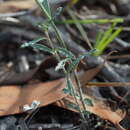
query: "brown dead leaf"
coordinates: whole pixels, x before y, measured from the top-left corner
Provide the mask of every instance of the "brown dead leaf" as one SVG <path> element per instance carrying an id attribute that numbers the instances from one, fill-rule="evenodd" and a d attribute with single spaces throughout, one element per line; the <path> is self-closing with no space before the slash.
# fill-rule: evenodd
<path id="1" fill-rule="evenodd" d="M 65 88 L 65 79 L 61 79 L 53 81 L 50 82 L 37 84 L 29 85 L 24 87 L 16 86 L 1 86 L 0 89 L 0 116 L 24 112 L 19 108 L 21 108 L 26 104 L 30 104 L 35 100 L 40 101 L 40 106 L 45 106 L 49 104 L 54 103 L 58 101 L 61 101 L 57 105 L 64 108 L 68 109 L 66 106 L 67 103 L 74 103 L 75 100 L 71 96 L 67 96 L 67 95 L 63 93 L 62 89 Z M 90 107 L 91 106 L 86 106 L 87 110 L 99 116 L 104 119 L 109 121 L 116 125 L 120 130 L 124 130 L 119 124 L 120 121 L 124 118 L 125 114 L 124 112 L 120 110 L 112 111 L 110 107 L 108 107 L 104 101 L 95 97 L 89 96 L 86 94 L 84 94 L 84 97 L 92 100 L 94 106 Z"/>
<path id="2" fill-rule="evenodd" d="M 64 81 L 63 79 L 59 79 L 61 80 L 57 80 L 45 83 L 35 84 L 23 87 L 17 86 L 1 86 L 0 89 L 0 115 L 6 115 L 18 113 L 20 113 L 23 111 L 19 108 L 23 107 L 23 105 L 27 104 L 31 104 L 33 100 L 41 101 L 40 102 L 42 107 L 43 106 L 44 106 L 55 102 L 61 99 L 66 96 L 62 91 L 65 85 L 63 85 Z"/>
<path id="3" fill-rule="evenodd" d="M 85 72 L 81 75 L 80 74 L 79 79 L 80 81 L 82 86 L 83 86 L 89 81 L 93 79 L 100 71 L 102 66 L 100 65 L 96 67 Z"/>
<path id="4" fill-rule="evenodd" d="M 35 0 L 20 0 L 18 1 L 14 1 L 0 2 L 0 13 L 6 13 L 15 12 L 23 10 L 26 10 L 36 7 L 36 4 Z"/>
<path id="5" fill-rule="evenodd" d="M 96 99 L 92 99 L 92 97 L 88 97 L 87 95 L 87 98 L 91 99 L 93 103 L 93 106 L 86 106 L 86 110 L 100 117 L 105 120 L 107 120 L 111 122 L 120 130 L 126 130 L 121 126 L 120 126 L 119 122 L 125 117 L 126 113 L 119 109 L 115 110 L 117 111 L 112 111 L 110 107 L 106 106 L 106 103 L 104 101 Z M 57 105 L 61 107 L 66 108 L 68 109 L 76 112 L 76 110 L 71 108 L 67 108 L 66 105 L 66 104 L 70 104 L 71 103 L 75 104 L 75 101 L 73 97 L 68 96 L 66 97 L 63 99 L 62 98 L 63 102 L 60 101 L 60 103 L 58 100 Z M 79 104 L 81 104 L 80 101 Z"/>

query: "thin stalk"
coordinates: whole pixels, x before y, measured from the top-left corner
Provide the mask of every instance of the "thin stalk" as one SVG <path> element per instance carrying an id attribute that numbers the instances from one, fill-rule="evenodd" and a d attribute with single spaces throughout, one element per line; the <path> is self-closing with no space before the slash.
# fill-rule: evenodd
<path id="1" fill-rule="evenodd" d="M 77 99 L 75 90 L 73 84 L 72 85 L 72 93 L 74 97 L 75 101 L 77 105 L 80 106 L 80 104 L 79 104 Z M 84 121 L 85 119 L 84 114 L 82 112 L 81 108 L 79 107 L 79 111 L 81 115 L 81 116 L 83 119 Z M 67 79 L 69 80 L 70 79 L 72 81 L 69 75 L 67 75 Z"/>
<path id="2" fill-rule="evenodd" d="M 62 38 L 58 29 L 53 21 L 51 21 L 51 24 L 56 34 L 57 38 L 61 44 L 61 46 L 64 46 L 62 47 L 67 48 L 63 39 Z"/>
<path id="3" fill-rule="evenodd" d="M 74 76 L 77 86 L 80 97 L 80 100 L 83 106 L 83 108 L 86 112 L 86 106 L 84 101 L 83 94 L 81 87 L 81 84 L 78 78 L 76 70 L 74 72 Z"/>
<path id="4" fill-rule="evenodd" d="M 45 34 L 51 47 L 53 50 L 54 48 L 54 46 L 50 38 L 48 31 L 45 31 Z"/>

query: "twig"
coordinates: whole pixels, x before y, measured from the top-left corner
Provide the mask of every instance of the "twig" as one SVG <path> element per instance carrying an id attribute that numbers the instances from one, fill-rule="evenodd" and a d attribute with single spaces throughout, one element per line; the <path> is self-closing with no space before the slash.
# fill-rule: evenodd
<path id="1" fill-rule="evenodd" d="M 97 86 L 95 87 L 127 87 L 125 86 L 130 87 L 130 83 L 126 82 L 89 82 L 85 85 L 93 87 Z"/>

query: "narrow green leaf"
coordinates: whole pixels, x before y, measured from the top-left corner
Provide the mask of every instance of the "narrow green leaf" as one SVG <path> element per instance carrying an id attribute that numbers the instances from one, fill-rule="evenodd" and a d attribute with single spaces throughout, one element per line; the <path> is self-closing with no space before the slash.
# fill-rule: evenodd
<path id="1" fill-rule="evenodd" d="M 85 104 L 89 106 L 93 106 L 92 100 L 91 99 L 85 98 L 84 101 Z"/>
<path id="2" fill-rule="evenodd" d="M 105 32 L 103 37 L 101 41 L 100 41 L 98 45 L 97 43 L 95 47 L 97 50 L 101 50 L 100 49 L 104 43 L 108 38 L 111 34 L 113 30 L 114 26 L 115 28 L 115 22 L 114 25 L 113 23 L 111 27 L 110 25 L 110 28 Z"/>
<path id="3" fill-rule="evenodd" d="M 104 34 L 105 33 L 101 30 L 100 30 L 97 35 L 96 38 L 95 48 L 97 45 L 98 45 L 102 38 Z"/>
<path id="4" fill-rule="evenodd" d="M 93 54 L 96 56 L 97 56 L 101 54 L 108 45 L 110 43 L 117 37 L 122 30 L 122 27 L 119 28 L 109 36 L 106 40 L 107 41 L 103 41 L 105 42 L 101 44 L 103 45 L 97 46 L 97 50 L 99 50 Z"/>
<path id="5" fill-rule="evenodd" d="M 81 59 L 82 58 L 78 58 L 72 62 L 69 66 L 68 68 L 68 72 L 72 72 L 76 67 L 79 63 Z"/>
<path id="6" fill-rule="evenodd" d="M 112 34 L 104 44 L 103 44 L 102 49 L 103 51 L 105 47 L 117 37 L 122 30 L 124 28 L 120 27 L 113 33 Z"/>
<path id="7" fill-rule="evenodd" d="M 47 31 L 50 25 L 49 21 L 48 20 L 43 23 L 38 23 L 38 26 L 39 28 L 45 30 L 43 31 Z"/>
<path id="8" fill-rule="evenodd" d="M 123 23 L 124 20 L 121 18 L 114 18 L 112 19 L 88 19 L 80 20 L 76 20 L 70 19 L 62 21 L 56 21 L 56 23 L 61 24 L 74 24 L 78 23 L 83 24 L 94 24 L 92 23 L 100 24 L 113 23 Z"/>
<path id="9" fill-rule="evenodd" d="M 33 44 L 30 46 L 34 49 L 39 50 L 53 54 L 51 53 L 53 53 L 52 49 L 48 48 L 47 46 L 39 44 Z"/>
<path id="10" fill-rule="evenodd" d="M 96 48 L 93 49 L 88 52 L 89 53 L 81 54 L 78 58 L 81 60 L 85 58 L 83 57 L 89 56 L 96 52 Z"/>
<path id="11" fill-rule="evenodd" d="M 56 11 L 54 15 L 54 20 L 60 15 L 63 9 L 63 7 L 58 7 L 56 10 Z"/>
<path id="12" fill-rule="evenodd" d="M 33 40 L 25 43 L 21 45 L 21 49 L 22 48 L 28 47 L 35 44 L 36 43 L 40 42 L 42 40 L 46 40 L 46 38 L 39 38 L 34 40 Z"/>
<path id="13" fill-rule="evenodd" d="M 76 111 L 80 111 L 80 107 L 78 105 L 70 103 L 71 104 L 67 104 L 67 107 L 73 109 L 78 110 Z"/>
<path id="14" fill-rule="evenodd" d="M 77 58 L 73 60 L 75 61 L 71 61 L 73 62 L 69 65 L 68 69 L 68 72 L 70 72 L 74 70 L 79 63 L 85 56 L 89 56 L 95 52 L 96 50 L 97 49 L 93 49 L 91 50 L 87 53 L 86 54 L 82 54 Z"/>
<path id="15" fill-rule="evenodd" d="M 52 18 L 51 13 L 51 11 L 48 0 L 36 0 L 38 4 L 42 10 L 44 14 L 45 14 L 48 19 L 51 19 Z"/>
<path id="16" fill-rule="evenodd" d="M 69 89 L 65 88 L 63 90 L 64 94 L 70 94 L 70 93 Z"/>
<path id="17" fill-rule="evenodd" d="M 68 49 L 62 48 L 58 48 L 56 49 L 57 51 L 58 52 L 65 56 L 65 57 L 74 58 L 75 58 L 74 54 L 72 53 L 71 52 L 71 51 L 66 50 Z"/>

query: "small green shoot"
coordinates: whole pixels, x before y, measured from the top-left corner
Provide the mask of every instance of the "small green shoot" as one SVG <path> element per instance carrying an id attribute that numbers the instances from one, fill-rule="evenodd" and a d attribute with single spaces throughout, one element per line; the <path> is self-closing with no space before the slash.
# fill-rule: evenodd
<path id="1" fill-rule="evenodd" d="M 104 33 L 100 32 L 100 34 L 99 34 L 94 47 L 96 50 L 95 54 L 94 52 L 93 54 L 94 56 L 98 56 L 102 54 L 102 53 L 109 44 L 117 37 L 122 30 L 122 27 L 120 27 L 115 31 L 113 32 L 115 26 L 115 22 L 114 25 L 113 23 L 111 27 L 110 25 L 110 28 Z"/>
<path id="2" fill-rule="evenodd" d="M 97 37 L 96 43 L 94 47 L 96 49 L 93 49 L 87 53 L 83 54 L 81 54 L 77 57 L 69 50 L 67 48 L 64 41 L 61 36 L 60 33 L 60 32 L 55 23 L 57 16 L 59 16 L 62 10 L 62 8 L 61 7 L 57 8 L 57 9 L 53 16 L 50 8 L 48 0 L 36 0 L 38 4 L 42 10 L 44 15 L 46 16 L 46 21 L 41 24 L 39 24 L 39 27 L 45 31 L 46 38 L 40 38 L 24 44 L 20 47 L 31 47 L 34 49 L 39 50 L 50 53 L 56 57 L 58 61 L 58 65 L 56 66 L 55 70 L 63 70 L 64 74 L 65 72 L 66 80 L 66 88 L 63 89 L 63 92 L 70 95 L 74 97 L 76 103 L 74 104 L 69 104 L 69 107 L 73 108 L 79 111 L 83 118 L 84 119 L 85 119 L 83 113 L 88 113 L 86 110 L 86 106 L 93 106 L 91 99 L 85 98 L 82 90 L 80 82 L 77 75 L 76 68 L 76 67 L 82 59 L 84 59 L 86 56 L 91 55 L 97 56 L 101 54 L 109 43 L 120 33 L 122 29 L 121 27 L 117 29 L 117 30 L 113 32 L 115 25 L 114 23 L 103 35 L 103 33 L 99 34 L 98 39 Z M 122 22 L 122 19 L 114 19 L 110 20 L 106 19 L 94 20 L 78 20 L 74 18 L 76 20 L 69 20 L 63 21 L 63 23 L 68 24 L 77 24 L 77 26 L 85 38 L 84 32 L 81 28 L 78 23 L 82 24 L 91 23 L 109 23 L 107 22 L 117 23 Z M 49 34 L 48 31 L 49 26 L 51 26 L 55 33 L 56 37 L 60 44 L 60 46 L 56 47 L 54 46 Z M 42 40 L 48 40 L 49 45 L 50 47 L 37 43 L 40 42 Z M 76 85 L 74 86 L 71 76 L 73 74 L 75 80 Z M 79 102 L 79 100 L 82 106 L 83 107 L 80 107 Z M 68 66 L 66 67 L 65 65 L 67 64 Z M 76 88 L 77 86 L 77 90 Z"/>

